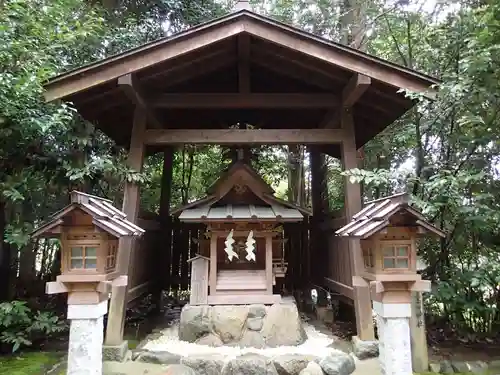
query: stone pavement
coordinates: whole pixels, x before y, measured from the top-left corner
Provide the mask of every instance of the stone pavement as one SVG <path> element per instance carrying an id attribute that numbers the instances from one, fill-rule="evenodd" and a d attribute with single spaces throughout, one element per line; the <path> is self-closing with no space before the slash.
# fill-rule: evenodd
<path id="1" fill-rule="evenodd" d="M 104 362 L 103 369 L 103 375 L 164 375 L 167 366 L 133 361 L 128 361 L 126 362 Z M 377 359 L 368 359 L 366 360 L 356 362 L 356 369 L 353 375 L 380 375 L 380 369 Z"/>

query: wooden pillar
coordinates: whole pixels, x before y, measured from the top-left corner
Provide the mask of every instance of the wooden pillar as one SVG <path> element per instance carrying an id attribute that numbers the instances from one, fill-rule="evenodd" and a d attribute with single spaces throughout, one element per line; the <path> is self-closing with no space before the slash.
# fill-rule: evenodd
<path id="1" fill-rule="evenodd" d="M 216 293 L 217 271 L 217 241 L 218 237 L 216 233 L 212 233 L 210 240 L 210 285 L 209 283 L 210 288 L 209 295 L 214 296 Z"/>
<path id="2" fill-rule="evenodd" d="M 163 160 L 161 186 L 159 212 L 160 231 L 157 242 L 155 243 L 157 256 L 155 262 L 157 279 L 153 298 L 158 308 L 161 303 L 161 294 L 164 289 L 169 289 L 170 285 L 171 263 L 171 239 L 172 231 L 170 217 L 171 187 L 172 177 L 173 147 L 166 147 L 163 152 Z"/>
<path id="3" fill-rule="evenodd" d="M 123 286 L 113 286 L 107 323 L 105 345 L 120 345 L 123 341 L 123 333 L 129 284 Z M 143 165 L 145 146 L 143 142 L 146 128 L 146 114 L 144 110 L 138 107 L 135 111 L 129 151 L 127 162 L 128 166 L 140 172 Z M 139 186 L 135 183 L 126 181 L 124 189 L 123 212 L 127 215 L 127 219 L 136 223 L 139 211 L 140 195 Z M 131 259 L 133 259 L 134 239 L 130 238 L 121 238 L 119 241 L 119 247 L 117 263 L 120 275 L 130 275 L 130 271 Z"/>
<path id="4" fill-rule="evenodd" d="M 267 290 L 267 294 L 272 295 L 273 293 L 273 283 L 272 260 L 272 235 L 273 234 L 269 233 L 265 235 L 266 253 L 266 274 Z"/>
<path id="5" fill-rule="evenodd" d="M 364 268 L 363 257 L 359 239 L 352 238 L 348 240 L 349 254 L 351 261 L 351 273 L 355 282 L 353 282 L 354 296 L 354 304 L 356 319 L 357 335 L 362 340 L 374 340 L 374 330 L 372 316 L 372 307 L 370 291 L 368 283 L 359 277 Z M 341 126 L 346 132 L 346 140 L 341 143 L 341 152 L 343 165 L 345 170 L 357 168 L 356 150 L 357 151 L 355 140 L 354 123 L 352 113 L 349 109 L 343 109 L 341 117 Z M 362 207 L 361 196 L 361 190 L 359 184 L 353 184 L 349 182 L 349 177 L 345 176 L 345 209 L 346 223 L 352 219 L 353 215 L 360 211 Z"/>

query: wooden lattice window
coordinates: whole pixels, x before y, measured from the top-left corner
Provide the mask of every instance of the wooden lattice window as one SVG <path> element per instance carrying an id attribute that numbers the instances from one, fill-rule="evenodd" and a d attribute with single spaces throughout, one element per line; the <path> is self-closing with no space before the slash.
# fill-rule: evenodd
<path id="1" fill-rule="evenodd" d="M 410 269 L 410 245 L 394 245 L 390 246 L 383 246 L 383 269 Z"/>
<path id="2" fill-rule="evenodd" d="M 106 257 L 106 270 L 111 270 L 115 268 L 116 266 L 116 260 L 117 248 L 118 246 L 117 241 L 110 241 L 108 247 L 108 249 Z"/>
<path id="3" fill-rule="evenodd" d="M 363 248 L 363 256 L 365 268 L 373 268 L 374 266 L 374 254 L 372 249 L 370 248 Z"/>
<path id="4" fill-rule="evenodd" d="M 70 270 L 96 270 L 97 266 L 97 247 L 92 245 L 88 246 L 81 245 L 83 246 L 72 246 L 70 253 Z"/>

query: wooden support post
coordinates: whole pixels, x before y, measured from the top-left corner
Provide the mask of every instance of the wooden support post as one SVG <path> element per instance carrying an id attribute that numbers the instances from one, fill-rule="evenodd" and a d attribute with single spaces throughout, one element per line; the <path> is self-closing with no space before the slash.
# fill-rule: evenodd
<path id="1" fill-rule="evenodd" d="M 422 297 L 422 292 L 412 292 L 412 314 L 410 318 L 410 331 L 411 337 L 412 359 L 412 363 L 413 371 L 417 373 L 422 373 L 428 371 L 429 367 L 428 352 L 426 334 L 424 311 Z"/>
<path id="2" fill-rule="evenodd" d="M 123 340 L 123 333 L 128 289 L 129 285 L 122 286 L 113 286 L 107 323 L 105 345 L 120 345 Z M 135 110 L 129 153 L 127 162 L 130 167 L 138 171 L 142 170 L 145 149 L 144 138 L 147 117 L 144 110 L 139 107 Z M 134 183 L 126 182 L 124 189 L 123 212 L 127 215 L 127 219 L 136 224 L 139 210 L 140 191 L 138 185 Z M 117 263 L 120 275 L 129 275 L 132 256 L 135 241 L 131 238 L 122 238 L 119 242 L 119 247 Z"/>
<path id="3" fill-rule="evenodd" d="M 209 284 L 210 288 L 209 295 L 216 295 L 217 272 L 217 239 L 218 237 L 216 233 L 212 233 L 210 240 L 210 279 Z"/>
<path id="4" fill-rule="evenodd" d="M 267 294 L 273 295 L 273 282 L 272 261 L 272 234 L 268 234 L 265 236 L 266 252 L 266 274 L 267 290 Z"/>
<path id="5" fill-rule="evenodd" d="M 353 285 L 354 291 L 354 303 L 356 319 L 357 335 L 362 340 L 374 340 L 374 332 L 372 316 L 372 306 L 369 286 L 366 282 L 365 285 Z M 349 109 L 344 109 L 341 114 L 341 126 L 346 133 L 346 137 L 341 146 L 341 152 L 343 165 L 345 170 L 357 168 L 356 150 L 354 127 L 354 123 L 352 113 Z M 345 178 L 345 214 L 347 221 L 351 220 L 354 215 L 361 210 L 361 190 L 359 184 L 351 184 L 347 175 Z M 349 255 L 351 258 L 351 269 L 353 277 L 359 279 L 359 275 L 364 271 L 364 265 L 362 252 L 359 239 L 350 238 L 348 242 L 349 246 Z"/>

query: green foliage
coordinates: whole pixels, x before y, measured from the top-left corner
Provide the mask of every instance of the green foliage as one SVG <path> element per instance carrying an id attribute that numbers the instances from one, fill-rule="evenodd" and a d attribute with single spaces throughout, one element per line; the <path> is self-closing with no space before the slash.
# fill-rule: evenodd
<path id="1" fill-rule="evenodd" d="M 24 353 L 19 355 L 6 357 L 0 357 L 0 367 L 6 374 L 13 375 L 43 375 L 61 360 L 62 355 L 60 353 L 33 352 L 29 353 Z"/>
<path id="2" fill-rule="evenodd" d="M 51 313 L 38 311 L 35 313 L 22 301 L 5 302 L 0 304 L 0 329 L 1 327 L 0 342 L 11 345 L 13 353 L 23 346 L 31 346 L 34 338 L 44 337 L 48 337 L 53 334 L 63 331 L 66 326 L 64 322 L 59 320 L 59 318 Z"/>

